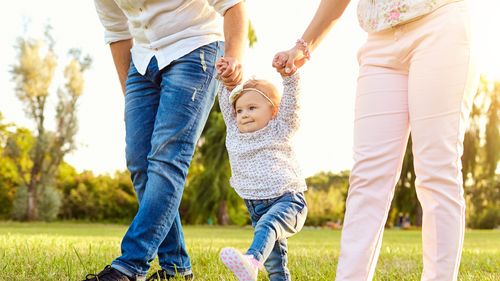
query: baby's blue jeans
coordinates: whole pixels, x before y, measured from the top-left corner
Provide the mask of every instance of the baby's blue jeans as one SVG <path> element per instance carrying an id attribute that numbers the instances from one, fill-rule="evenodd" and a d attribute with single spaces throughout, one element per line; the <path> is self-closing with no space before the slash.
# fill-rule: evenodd
<path id="1" fill-rule="evenodd" d="M 270 281 L 278 281 L 291 280 L 289 270 L 287 266 L 288 261 L 287 256 L 288 249 L 287 244 L 287 239 L 301 230 L 306 219 L 307 213 L 307 204 L 303 192 L 298 193 L 287 193 L 277 198 L 258 200 L 244 200 L 249 211 L 254 229 L 254 238 L 250 247 L 247 252 L 248 255 L 253 255 L 259 262 L 263 262 L 269 277 Z"/>

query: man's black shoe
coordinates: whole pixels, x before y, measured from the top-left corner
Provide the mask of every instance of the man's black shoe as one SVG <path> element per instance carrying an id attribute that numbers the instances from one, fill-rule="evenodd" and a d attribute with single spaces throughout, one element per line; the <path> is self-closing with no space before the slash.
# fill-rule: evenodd
<path id="1" fill-rule="evenodd" d="M 83 281 L 136 281 L 136 279 L 134 278 L 129 277 L 117 270 L 113 268 L 109 265 L 107 265 L 102 271 L 97 274 L 87 274 L 87 275 Z"/>
<path id="2" fill-rule="evenodd" d="M 167 274 L 167 272 L 163 270 L 159 270 L 146 279 L 146 281 L 151 281 L 160 280 L 158 281 L 170 280 L 174 279 L 175 276 Z M 192 274 L 187 274 L 189 275 L 185 275 L 184 278 L 186 280 L 194 280 L 194 275 Z"/>

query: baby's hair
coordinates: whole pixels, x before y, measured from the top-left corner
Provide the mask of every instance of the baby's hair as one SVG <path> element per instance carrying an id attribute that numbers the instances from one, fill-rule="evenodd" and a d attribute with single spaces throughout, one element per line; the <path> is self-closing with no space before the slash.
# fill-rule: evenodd
<path id="1" fill-rule="evenodd" d="M 273 103 L 277 111 L 281 100 L 281 96 L 279 92 L 275 86 L 271 83 L 268 81 L 260 79 L 256 79 L 252 78 L 245 82 L 243 86 L 243 90 L 250 88 L 254 88 L 259 90 L 265 94 Z M 235 108 L 238 98 L 242 96 L 240 94 L 235 100 L 233 104 L 233 108 L 234 106 Z"/>

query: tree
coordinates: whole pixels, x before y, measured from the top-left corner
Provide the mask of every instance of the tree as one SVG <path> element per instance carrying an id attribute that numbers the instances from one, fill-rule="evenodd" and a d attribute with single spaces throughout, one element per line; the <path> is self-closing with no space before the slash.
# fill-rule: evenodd
<path id="1" fill-rule="evenodd" d="M 493 228 L 500 225 L 500 180 L 500 176 L 496 172 L 500 158 L 500 141 L 499 126 L 500 108 L 499 104 L 500 98 L 500 83 L 488 81 L 485 77 L 481 77 L 481 83 L 475 98 L 471 115 L 470 126 L 466 134 L 464 145 L 464 155 L 462 159 L 464 166 L 463 172 L 468 214 L 467 219 L 470 226 L 477 228 Z"/>
<path id="2" fill-rule="evenodd" d="M 488 122 L 486 125 L 485 134 L 485 144 L 486 156 L 485 162 L 486 176 L 491 179 L 495 177 L 496 170 L 500 159 L 500 134 L 499 130 L 500 126 L 500 82 L 494 82 L 489 93 L 490 104 L 486 114 Z"/>
<path id="3" fill-rule="evenodd" d="M 29 155 L 30 163 L 24 166 L 17 164 L 17 169 L 23 184 L 27 188 L 26 220 L 36 220 L 39 216 L 38 211 L 39 197 L 54 185 L 55 175 L 58 167 L 66 154 L 75 149 L 74 140 L 77 130 L 77 119 L 76 112 L 77 102 L 83 91 L 84 82 L 83 73 L 90 67 L 91 59 L 87 56 L 82 58 L 79 50 L 69 50 L 70 59 L 64 70 L 64 76 L 66 80 L 64 87 L 58 89 L 58 102 L 56 110 L 56 127 L 54 131 L 48 130 L 45 125 L 47 100 L 57 64 L 57 58 L 54 52 L 54 41 L 50 34 L 50 27 L 47 27 L 45 41 L 31 39 L 19 38 L 15 47 L 18 52 L 18 61 L 12 68 L 13 79 L 16 84 L 16 95 L 24 103 L 26 116 L 35 122 L 34 140 Z M 21 157 L 14 141 L 10 147 L 9 155 L 15 160 Z"/>
<path id="4" fill-rule="evenodd" d="M 15 163 L 8 157 L 4 157 L 5 153 L 5 148 L 8 140 L 12 134 L 9 130 L 9 128 L 14 126 L 12 124 L 4 123 L 2 114 L 0 111 L 0 218 L 7 218 L 12 208 L 12 204 L 15 192 L 15 186 L 18 186 L 20 183 L 20 179 L 18 175 L 15 167 Z"/>

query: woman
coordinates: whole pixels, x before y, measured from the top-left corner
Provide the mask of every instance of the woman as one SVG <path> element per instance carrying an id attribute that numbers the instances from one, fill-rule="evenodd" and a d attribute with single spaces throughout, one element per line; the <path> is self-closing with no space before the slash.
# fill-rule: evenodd
<path id="1" fill-rule="evenodd" d="M 478 77 L 473 63 L 470 39 L 467 1 L 447 0 L 360 0 L 358 6 L 358 17 L 362 28 L 368 32 L 368 39 L 358 52 L 359 72 L 355 106 L 354 143 L 354 164 L 351 173 L 336 280 L 372 280 L 380 248 L 383 230 L 400 171 L 410 129 L 412 136 L 417 195 L 423 210 L 423 267 L 422 280 L 456 280 L 461 256 L 465 222 L 465 212 L 460 161 L 463 149 L 463 139 L 472 98 L 476 88 Z M 316 14 L 303 35 L 290 50 L 277 53 L 273 60 L 273 65 L 281 74 L 291 75 L 308 60 L 313 51 L 342 14 L 350 1 L 344 0 L 322 0 Z"/>

